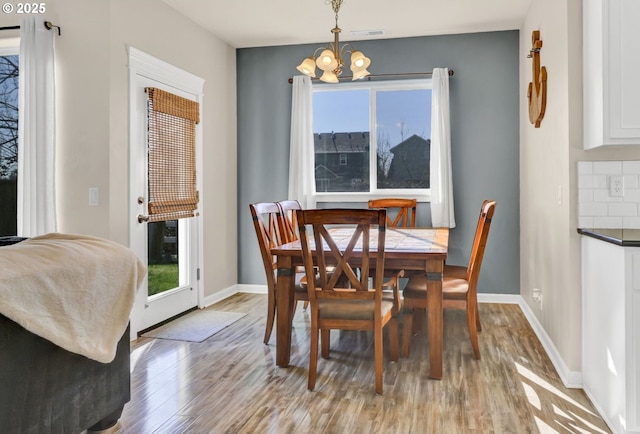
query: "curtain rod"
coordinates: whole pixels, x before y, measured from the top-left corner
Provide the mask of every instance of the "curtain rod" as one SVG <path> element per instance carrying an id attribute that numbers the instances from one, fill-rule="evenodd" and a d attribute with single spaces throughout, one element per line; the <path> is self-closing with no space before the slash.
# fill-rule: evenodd
<path id="1" fill-rule="evenodd" d="M 402 73 L 380 74 L 373 74 L 366 76 L 365 80 L 369 81 L 373 78 L 403 77 L 424 76 L 431 76 L 433 72 L 417 72 L 413 73 Z M 351 79 L 353 76 L 344 76 L 339 78 L 339 80 L 346 79 Z M 449 77 L 454 75 L 454 70 L 449 70 L 448 73 Z M 293 78 L 291 77 L 288 79 L 288 83 L 293 84 Z M 312 78 L 312 82 L 320 79 L 318 78 Z"/>
<path id="2" fill-rule="evenodd" d="M 44 27 L 48 30 L 52 30 L 50 29 L 55 28 L 58 30 L 58 34 L 60 37 L 61 33 L 61 27 L 53 24 L 49 21 L 44 21 Z M 0 31 L 5 30 L 19 30 L 21 26 L 3 26 L 5 27 L 0 27 Z"/>

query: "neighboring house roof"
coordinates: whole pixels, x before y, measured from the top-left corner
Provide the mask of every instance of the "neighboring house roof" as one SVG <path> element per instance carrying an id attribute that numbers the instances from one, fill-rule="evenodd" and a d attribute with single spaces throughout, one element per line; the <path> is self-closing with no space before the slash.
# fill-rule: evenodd
<path id="1" fill-rule="evenodd" d="M 344 153 L 365 152 L 369 150 L 369 132 L 332 132 L 328 133 L 314 133 L 314 143 L 315 153 Z"/>
<path id="2" fill-rule="evenodd" d="M 387 175 L 388 182 L 392 183 L 399 183 L 416 182 L 423 185 L 426 180 L 428 187 L 429 173 L 429 163 L 430 139 L 425 139 L 416 135 L 415 134 L 389 150 L 393 155 Z"/>
<path id="3" fill-rule="evenodd" d="M 423 146 L 425 143 L 430 144 L 430 139 L 425 139 L 419 136 L 414 134 L 408 138 L 397 145 L 390 149 L 390 152 L 394 153 L 406 147 L 411 147 L 417 145 Z"/>

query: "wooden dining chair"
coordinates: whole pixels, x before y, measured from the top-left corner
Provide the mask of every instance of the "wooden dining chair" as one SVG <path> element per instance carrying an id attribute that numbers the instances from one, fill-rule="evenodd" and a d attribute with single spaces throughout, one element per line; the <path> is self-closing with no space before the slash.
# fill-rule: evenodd
<path id="1" fill-rule="evenodd" d="M 374 331 L 375 392 L 382 395 L 383 381 L 383 328 L 389 323 L 390 359 L 397 362 L 399 349 L 398 334 L 398 317 L 400 306 L 399 292 L 396 281 L 395 289 L 390 296 L 383 296 L 384 245 L 385 241 L 386 210 L 348 209 L 298 210 L 298 223 L 311 310 L 311 332 L 309 366 L 308 389 L 314 390 L 316 382 L 319 334 L 321 334 L 322 357 L 329 358 L 330 329 Z M 335 231 L 341 229 L 349 231 L 346 237 L 349 241 L 346 246 L 339 244 L 334 237 Z M 374 269 L 378 278 L 371 282 L 369 276 L 369 269 Z M 377 243 L 374 250 L 370 244 L 370 239 Z M 312 278 L 317 271 L 319 275 L 317 279 Z M 314 248 L 324 245 L 325 249 Z"/>
<path id="2" fill-rule="evenodd" d="M 263 264 L 265 271 L 267 283 L 267 295 L 268 303 L 267 317 L 264 338 L 264 343 L 268 344 L 273 327 L 276 311 L 276 295 L 277 281 L 276 274 L 277 262 L 276 257 L 271 254 L 271 249 L 276 246 L 283 244 L 283 238 L 278 220 L 281 210 L 277 203 L 263 202 L 249 205 Z M 304 273 L 298 273 L 295 281 L 294 298 L 300 297 L 307 299 L 307 293 L 306 286 L 303 286 L 304 282 Z"/>
<path id="3" fill-rule="evenodd" d="M 475 359 L 480 359 L 480 354 L 478 336 L 481 326 L 478 312 L 477 291 L 477 284 L 490 228 L 496 205 L 496 200 L 485 200 L 482 204 L 468 265 L 464 266 L 457 266 L 445 265 L 443 276 L 443 308 L 466 309 L 469 334 Z M 427 300 L 427 280 L 425 274 L 415 274 L 410 277 L 403 291 L 404 304 L 403 319 L 403 346 L 402 350 L 404 358 L 409 355 L 409 348 L 412 331 L 414 331 L 413 322 L 414 309 L 428 309 Z"/>
<path id="4" fill-rule="evenodd" d="M 384 198 L 382 199 L 374 199 L 368 201 L 368 206 L 370 209 L 379 208 L 383 208 L 387 210 L 387 227 L 415 227 L 416 223 L 416 219 L 417 199 L 389 198 Z"/>
<path id="5" fill-rule="evenodd" d="M 302 208 L 300 204 L 297 200 L 284 200 L 276 202 L 280 208 L 280 216 L 279 220 L 280 228 L 280 232 L 283 238 L 283 242 L 288 243 L 299 239 L 296 215 L 296 210 L 301 210 Z"/>
<path id="6" fill-rule="evenodd" d="M 387 212 L 387 227 L 415 227 L 417 203 L 417 199 L 391 198 L 384 198 L 380 199 L 373 199 L 368 201 L 368 209 L 385 209 Z M 398 270 L 385 270 L 385 278 L 393 278 L 396 274 Z"/>
<path id="7" fill-rule="evenodd" d="M 275 318 L 276 308 L 276 276 L 275 272 L 277 265 L 276 259 L 271 253 L 272 248 L 282 244 L 281 236 L 277 219 L 280 209 L 276 203 L 263 202 L 249 205 L 263 264 L 265 271 L 267 283 L 268 304 L 267 317 L 264 339 L 264 343 L 268 344 L 271 334 Z"/>
<path id="8" fill-rule="evenodd" d="M 297 200 L 284 200 L 276 202 L 280 209 L 278 217 L 279 228 L 283 243 L 287 243 L 295 241 L 299 239 L 297 223 L 296 211 L 303 209 Z M 304 301 L 303 308 L 305 311 L 308 307 L 308 296 L 306 290 L 304 291 L 296 291 L 295 295 L 296 297 L 294 301 L 293 308 L 297 305 L 297 301 Z M 296 272 L 304 275 L 304 267 L 297 267 Z M 297 281 L 301 281 L 304 285 L 305 278 L 304 280 L 298 278 Z"/>

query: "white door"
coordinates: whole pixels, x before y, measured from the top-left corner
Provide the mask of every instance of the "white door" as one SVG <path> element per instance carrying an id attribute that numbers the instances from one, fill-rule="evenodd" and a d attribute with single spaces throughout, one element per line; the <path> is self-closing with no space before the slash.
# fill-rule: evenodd
<path id="1" fill-rule="evenodd" d="M 170 221 L 148 223 L 146 219 L 148 194 L 147 153 L 147 96 L 143 90 L 147 87 L 154 87 L 201 103 L 203 80 L 130 47 L 130 165 L 130 246 L 148 267 L 148 273 L 137 294 L 131 318 L 131 338 L 135 339 L 139 332 L 186 311 L 198 305 L 201 298 L 201 291 L 199 278 L 200 260 L 199 256 L 200 246 L 199 216 Z M 196 158 L 201 161 L 201 123 L 196 126 Z M 197 165 L 198 190 L 201 190 L 201 164 Z"/>

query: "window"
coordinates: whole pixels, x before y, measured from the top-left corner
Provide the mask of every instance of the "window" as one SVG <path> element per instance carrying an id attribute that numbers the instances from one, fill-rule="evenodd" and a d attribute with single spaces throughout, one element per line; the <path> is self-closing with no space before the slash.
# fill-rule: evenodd
<path id="1" fill-rule="evenodd" d="M 333 85 L 314 85 L 313 112 L 316 194 L 321 201 L 356 201 L 384 195 L 420 197 L 425 198 L 429 193 L 429 172 L 431 109 L 431 79 L 398 81 L 345 83 Z"/>
<path id="2" fill-rule="evenodd" d="M 17 182 L 18 160 L 18 115 L 19 63 L 18 48 L 13 49 L 0 49 L 0 201 L 3 205 L 0 209 L 0 235 L 17 235 Z"/>

